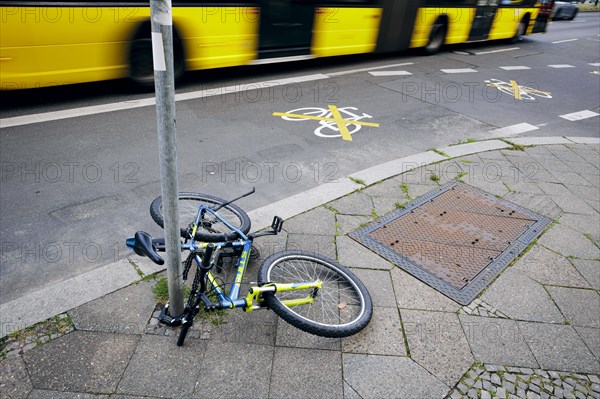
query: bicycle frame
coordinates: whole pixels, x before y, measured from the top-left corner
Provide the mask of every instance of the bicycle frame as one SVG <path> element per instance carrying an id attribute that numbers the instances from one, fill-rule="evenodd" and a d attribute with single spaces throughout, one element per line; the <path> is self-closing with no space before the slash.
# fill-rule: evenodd
<path id="1" fill-rule="evenodd" d="M 313 293 L 322 287 L 322 282 L 319 280 L 311 282 L 301 282 L 286 284 L 267 284 L 261 287 L 251 287 L 248 295 L 244 298 L 240 298 L 241 285 L 249 260 L 253 238 L 248 236 L 225 220 L 213 209 L 205 205 L 200 205 L 189 241 L 183 245 L 181 249 L 193 251 L 199 248 L 205 250 L 205 255 L 212 257 L 212 251 L 207 250 L 211 244 L 218 251 L 222 248 L 241 248 L 242 252 L 237 261 L 235 277 L 228 296 L 211 272 L 212 265 L 208 264 L 206 269 L 203 265 L 212 262 L 211 258 L 205 263 L 197 253 L 194 258 L 197 267 L 196 272 L 206 274 L 200 277 L 201 281 L 205 278 L 218 298 L 218 302 L 212 302 L 201 289 L 193 294 L 196 298 L 195 305 L 199 305 L 199 299 L 204 303 L 206 310 L 243 308 L 247 312 L 265 308 L 261 296 L 264 292 L 280 292 L 312 289 Z M 238 241 L 229 241 L 210 243 L 202 243 L 196 245 L 195 236 L 196 230 L 207 211 L 239 235 Z M 303 298 L 281 301 L 289 307 L 314 303 L 314 297 L 310 294 Z M 206 288 L 206 283 L 201 285 Z"/>

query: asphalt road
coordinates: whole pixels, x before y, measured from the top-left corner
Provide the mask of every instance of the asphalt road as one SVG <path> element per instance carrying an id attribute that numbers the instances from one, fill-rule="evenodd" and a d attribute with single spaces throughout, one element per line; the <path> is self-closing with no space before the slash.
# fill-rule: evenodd
<path id="1" fill-rule="evenodd" d="M 575 21 L 553 22 L 547 34 L 527 37 L 515 45 L 504 42 L 457 46 L 435 56 L 423 57 L 411 52 L 378 57 L 366 56 L 192 73 L 178 88 L 178 94 L 189 96 L 177 102 L 177 120 L 180 190 L 205 192 L 229 198 L 256 186 L 258 192 L 238 203 L 248 211 L 321 184 L 335 184 L 336 179 L 392 159 L 470 139 L 516 136 L 599 136 L 600 117 L 596 116 L 570 121 L 560 115 L 600 111 L 600 56 L 600 13 L 581 13 Z M 127 256 L 123 239 L 139 229 L 158 236 L 162 233 L 149 217 L 148 205 L 160 192 L 158 154 L 154 106 L 143 106 L 149 94 L 132 92 L 126 82 L 118 81 L 1 94 L 0 128 L 0 231 L 1 237 L 0 304 Z M 336 106 L 341 117 L 379 125 L 349 125 L 352 141 L 342 140 L 337 124 L 272 115 L 276 112 L 333 117 L 330 106 Z"/>

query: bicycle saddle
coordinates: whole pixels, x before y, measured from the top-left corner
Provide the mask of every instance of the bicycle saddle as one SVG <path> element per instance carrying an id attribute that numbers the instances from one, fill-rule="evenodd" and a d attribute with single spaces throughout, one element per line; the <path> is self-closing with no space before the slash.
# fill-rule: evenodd
<path id="1" fill-rule="evenodd" d="M 135 253 L 141 256 L 145 256 L 152 260 L 155 264 L 163 265 L 164 261 L 162 257 L 157 253 L 151 236 L 147 232 L 139 231 L 135 233 L 134 239 L 132 243 L 128 240 L 128 246 L 133 249 Z"/>

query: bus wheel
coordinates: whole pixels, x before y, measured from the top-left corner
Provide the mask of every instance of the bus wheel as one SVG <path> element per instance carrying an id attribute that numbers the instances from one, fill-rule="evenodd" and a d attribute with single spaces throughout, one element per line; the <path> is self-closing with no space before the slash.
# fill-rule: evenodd
<path id="1" fill-rule="evenodd" d="M 149 89 L 154 86 L 154 74 L 152 48 L 152 43 L 150 38 L 139 38 L 132 41 L 130 49 L 129 70 L 129 77 L 137 87 Z"/>
<path id="2" fill-rule="evenodd" d="M 426 55 L 432 55 L 438 52 L 442 47 L 444 45 L 447 31 L 447 25 L 443 22 L 436 22 L 433 26 L 430 35 L 427 45 L 422 49 Z"/>
<path id="3" fill-rule="evenodd" d="M 129 57 L 129 76 L 132 82 L 139 88 L 143 90 L 149 90 L 154 88 L 154 71 L 152 47 L 152 42 L 150 38 L 142 37 L 136 37 L 131 43 Z M 174 55 L 174 74 L 176 82 L 182 77 L 185 71 L 185 62 L 183 50 L 183 45 L 174 28 L 173 33 Z"/>
<path id="4" fill-rule="evenodd" d="M 510 41 L 511 43 L 515 43 L 519 41 L 525 33 L 529 22 L 528 19 L 525 18 L 521 20 L 513 37 Z"/>

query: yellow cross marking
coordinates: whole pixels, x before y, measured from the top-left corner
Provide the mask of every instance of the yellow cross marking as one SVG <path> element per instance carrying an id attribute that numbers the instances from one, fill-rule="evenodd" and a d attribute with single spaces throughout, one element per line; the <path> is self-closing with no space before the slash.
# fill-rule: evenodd
<path id="1" fill-rule="evenodd" d="M 271 115 L 275 116 L 296 118 L 313 120 L 322 121 L 335 122 L 337 125 L 341 135 L 344 140 L 348 141 L 352 141 L 352 138 L 348 130 L 347 125 L 351 124 L 374 127 L 378 127 L 381 126 L 377 123 L 366 122 L 350 120 L 343 119 L 337 107 L 333 105 L 328 105 L 329 108 L 332 114 L 333 118 L 312 116 L 313 115 L 295 114 L 289 113 L 275 112 Z"/>
<path id="2" fill-rule="evenodd" d="M 328 105 L 329 108 L 335 121 L 338 126 L 341 135 L 343 139 L 344 140 L 348 141 L 352 141 L 352 138 L 347 128 L 346 122 L 344 120 L 339 111 L 335 105 Z"/>
<path id="3" fill-rule="evenodd" d="M 513 90 L 514 95 L 516 100 L 521 100 L 521 95 L 519 86 L 516 81 L 512 80 L 510 80 L 510 83 Z"/>
<path id="4" fill-rule="evenodd" d="M 522 99 L 521 95 L 521 91 L 527 93 L 536 93 L 546 95 L 551 95 L 551 93 L 534 89 L 529 87 L 519 86 L 517 82 L 513 80 L 510 80 L 510 84 L 514 94 L 516 100 L 520 100 Z M 487 86 L 499 88 L 505 86 L 497 83 L 489 83 L 485 85 Z"/>

